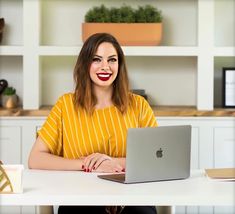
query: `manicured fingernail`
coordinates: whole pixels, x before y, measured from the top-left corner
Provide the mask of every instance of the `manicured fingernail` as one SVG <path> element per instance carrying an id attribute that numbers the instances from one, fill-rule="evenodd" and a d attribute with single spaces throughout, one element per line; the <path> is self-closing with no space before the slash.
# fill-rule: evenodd
<path id="1" fill-rule="evenodd" d="M 95 170 L 95 166 L 94 165 L 93 170 Z"/>
<path id="2" fill-rule="evenodd" d="M 84 169 L 84 165 L 82 165 L 82 169 Z"/>
<path id="3" fill-rule="evenodd" d="M 122 172 L 125 172 L 125 168 L 124 169 L 123 167 Z"/>

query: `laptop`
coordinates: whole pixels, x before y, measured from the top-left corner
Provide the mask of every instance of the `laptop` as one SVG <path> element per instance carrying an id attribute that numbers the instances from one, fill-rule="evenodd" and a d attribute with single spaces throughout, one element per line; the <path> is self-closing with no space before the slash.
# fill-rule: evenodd
<path id="1" fill-rule="evenodd" d="M 105 174 L 99 174 L 98 177 L 104 179 L 128 184 L 129 183 L 149 182 L 181 179 L 185 179 L 190 176 L 191 130 L 191 125 L 182 125 L 180 126 L 162 126 L 154 128 L 129 128 L 127 134 L 126 168 L 125 173 Z"/>

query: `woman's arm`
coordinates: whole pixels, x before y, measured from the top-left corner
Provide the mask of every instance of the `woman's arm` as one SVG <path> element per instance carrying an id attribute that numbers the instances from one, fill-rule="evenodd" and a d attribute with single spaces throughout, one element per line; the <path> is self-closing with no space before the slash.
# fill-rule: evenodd
<path id="1" fill-rule="evenodd" d="M 81 159 L 68 159 L 58 156 L 51 154 L 50 151 L 39 136 L 36 140 L 35 144 L 34 144 L 29 156 L 28 163 L 28 167 L 31 169 L 38 169 L 57 170 L 82 170 L 83 160 Z"/>

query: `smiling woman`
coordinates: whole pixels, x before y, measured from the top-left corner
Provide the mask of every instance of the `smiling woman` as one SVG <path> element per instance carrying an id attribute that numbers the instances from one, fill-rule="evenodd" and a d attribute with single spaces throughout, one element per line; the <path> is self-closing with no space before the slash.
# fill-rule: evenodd
<path id="1" fill-rule="evenodd" d="M 60 97 L 50 113 L 42 128 L 38 132 L 38 137 L 32 149 L 29 159 L 29 168 L 60 170 L 81 170 L 85 172 L 115 172 L 120 173 L 125 171 L 126 141 L 127 129 L 133 127 L 153 127 L 157 126 L 156 120 L 152 110 L 148 103 L 143 97 L 134 94 L 130 92 L 127 71 L 124 54 L 118 42 L 112 35 L 105 33 L 99 33 L 93 35 L 87 39 L 82 48 L 78 57 L 74 70 L 75 89 L 74 93 L 68 93 Z M 78 207 L 67 207 L 60 206 L 59 213 L 118 213 L 120 210 L 123 214 L 128 213 L 151 214 L 156 213 L 155 207 L 147 206 L 125 207 L 123 210 L 116 206 L 112 207 L 103 206 L 103 207 L 86 206 Z"/>

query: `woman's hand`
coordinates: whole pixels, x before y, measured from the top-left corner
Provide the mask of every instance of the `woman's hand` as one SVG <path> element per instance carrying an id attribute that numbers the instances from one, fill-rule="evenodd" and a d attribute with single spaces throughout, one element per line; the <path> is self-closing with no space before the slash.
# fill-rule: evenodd
<path id="1" fill-rule="evenodd" d="M 105 154 L 98 153 L 94 153 L 84 158 L 84 163 L 83 168 L 85 172 L 89 172 L 93 171 L 98 172 L 123 172 L 124 170 L 122 166 L 118 163 L 115 158 L 112 158 Z"/>

